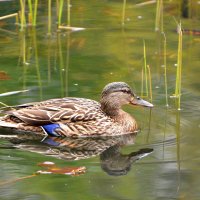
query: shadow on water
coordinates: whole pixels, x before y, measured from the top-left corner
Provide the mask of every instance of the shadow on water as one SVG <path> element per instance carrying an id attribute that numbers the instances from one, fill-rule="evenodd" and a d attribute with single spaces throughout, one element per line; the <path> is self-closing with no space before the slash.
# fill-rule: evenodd
<path id="1" fill-rule="evenodd" d="M 118 136 L 98 137 L 73 138 L 71 137 L 55 137 L 36 135 L 33 133 L 31 134 L 21 133 L 17 135 L 0 135 L 12 144 L 11 146 L 1 146 L 0 148 L 13 148 L 36 153 L 61 159 L 69 161 L 75 160 L 86 159 L 93 157 L 100 156 L 100 162 L 102 170 L 106 172 L 107 174 L 115 176 L 126 175 L 130 170 L 132 165 L 138 160 L 148 155 L 154 151 L 150 148 L 145 148 L 126 154 L 121 154 L 121 148 L 128 145 L 134 144 L 135 140 L 137 134 L 130 134 Z"/>

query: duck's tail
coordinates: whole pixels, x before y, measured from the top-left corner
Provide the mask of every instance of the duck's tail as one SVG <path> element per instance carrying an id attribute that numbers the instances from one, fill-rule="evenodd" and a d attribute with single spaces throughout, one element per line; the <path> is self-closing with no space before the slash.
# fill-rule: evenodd
<path id="1" fill-rule="evenodd" d="M 6 139 L 17 138 L 17 137 L 16 133 L 13 133 L 8 130 L 15 128 L 14 129 L 18 128 L 17 127 L 17 124 L 9 122 L 4 121 L 4 118 L 2 117 L 0 117 L 0 139 Z"/>
<path id="2" fill-rule="evenodd" d="M 15 123 L 7 122 L 2 119 L 4 118 L 0 118 L 0 127 L 14 128 L 17 128 L 17 126 L 19 124 Z"/>

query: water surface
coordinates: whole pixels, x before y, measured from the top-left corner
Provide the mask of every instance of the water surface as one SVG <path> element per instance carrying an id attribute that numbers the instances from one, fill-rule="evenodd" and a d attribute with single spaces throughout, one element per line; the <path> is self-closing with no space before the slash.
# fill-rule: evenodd
<path id="1" fill-rule="evenodd" d="M 155 106 L 152 110 L 127 106 L 125 110 L 134 115 L 141 127 L 141 131 L 132 142 L 118 149 L 121 155 L 127 155 L 133 152 L 137 152 L 141 149 L 154 149 L 152 153 L 133 163 L 131 168 L 121 175 L 106 172 L 102 165 L 102 157 L 105 158 L 105 154 L 90 156 L 78 160 L 49 157 L 41 153 L 31 152 L 25 148 L 17 149 L 12 147 L 11 143 L 6 140 L 0 140 L 0 165 L 1 169 L 0 178 L 0 200 L 26 199 L 102 199 L 108 200 L 115 199 L 138 200 L 143 199 L 147 200 L 162 199 L 188 199 L 195 200 L 200 199 L 199 187 L 200 183 L 199 166 L 200 162 L 199 137 L 199 67 L 200 39 L 198 35 L 193 34 L 193 30 L 200 30 L 199 16 L 181 19 L 182 25 L 185 29 L 191 30 L 190 34 L 186 33 L 183 36 L 183 59 L 182 82 L 181 112 L 177 110 L 174 99 L 169 98 L 169 108 L 166 107 L 165 96 L 163 57 L 163 35 L 155 30 L 156 3 L 138 7 L 133 6 L 142 1 L 128 2 L 126 12 L 124 29 L 121 25 L 122 1 L 80 1 L 72 2 L 71 23 L 74 26 L 87 28 L 83 31 L 71 32 L 62 31 L 57 33 L 56 28 L 55 6 L 53 3 L 53 19 L 52 34 L 48 37 L 47 30 L 47 6 L 40 4 L 38 23 L 36 28 L 27 28 L 25 32 L 20 32 L 12 19 L 0 21 L 0 93 L 23 90 L 30 90 L 23 93 L 0 97 L 0 101 L 8 105 L 14 105 L 53 98 L 68 96 L 73 96 L 89 98 L 99 100 L 102 88 L 109 82 L 116 81 L 125 81 L 133 88 L 137 94 L 141 95 L 141 72 L 144 64 L 143 57 L 143 43 L 145 39 L 147 58 L 147 62 L 150 66 L 152 79 L 153 102 Z M 176 72 L 178 36 L 176 32 L 176 24 L 173 17 L 179 20 L 179 14 L 177 5 L 166 1 L 164 5 L 164 29 L 167 40 L 167 63 L 168 97 L 174 95 Z M 51 161 L 60 166 L 86 166 L 86 173 L 79 176 L 53 175 L 40 175 L 30 178 L 14 181 L 20 178 L 32 175 L 41 168 L 36 164 L 45 161 Z M 18 5 L 13 1 L 0 3 L 0 11 L 1 15 L 12 13 L 20 9 Z M 63 24 L 67 16 L 63 15 Z M 40 143 L 34 143 L 39 148 Z M 1 135 L 6 133 L 1 130 Z M 198 3 L 195 9 L 199 9 Z"/>

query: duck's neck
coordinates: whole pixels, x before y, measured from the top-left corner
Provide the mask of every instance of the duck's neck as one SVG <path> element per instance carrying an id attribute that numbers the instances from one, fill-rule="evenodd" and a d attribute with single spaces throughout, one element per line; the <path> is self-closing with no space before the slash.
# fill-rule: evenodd
<path id="1" fill-rule="evenodd" d="M 116 117 L 120 114 L 121 106 L 117 100 L 113 99 L 111 100 L 110 98 L 109 100 L 105 98 L 102 98 L 100 102 L 101 104 L 101 108 L 106 114 L 112 118 L 114 118 Z"/>
<path id="2" fill-rule="evenodd" d="M 137 124 L 134 118 L 126 112 L 121 109 L 121 105 L 114 99 L 113 99 L 109 101 L 102 98 L 101 101 L 101 109 L 116 122 L 122 125 L 123 126 L 125 131 L 128 132 L 133 132 L 138 129 Z"/>

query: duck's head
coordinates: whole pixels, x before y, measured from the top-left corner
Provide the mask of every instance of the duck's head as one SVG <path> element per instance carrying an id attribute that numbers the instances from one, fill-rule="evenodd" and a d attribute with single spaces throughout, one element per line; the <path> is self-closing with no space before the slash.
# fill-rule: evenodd
<path id="1" fill-rule="evenodd" d="M 153 106 L 154 105 L 142 99 L 136 95 L 130 87 L 129 85 L 124 82 L 113 82 L 108 84 L 104 87 L 104 88 L 102 92 L 101 99 L 101 105 L 102 105 L 104 110 L 107 109 L 118 109 L 123 105 L 129 104 L 134 105 L 140 105 L 138 106 L 148 107 L 152 108 Z"/>

